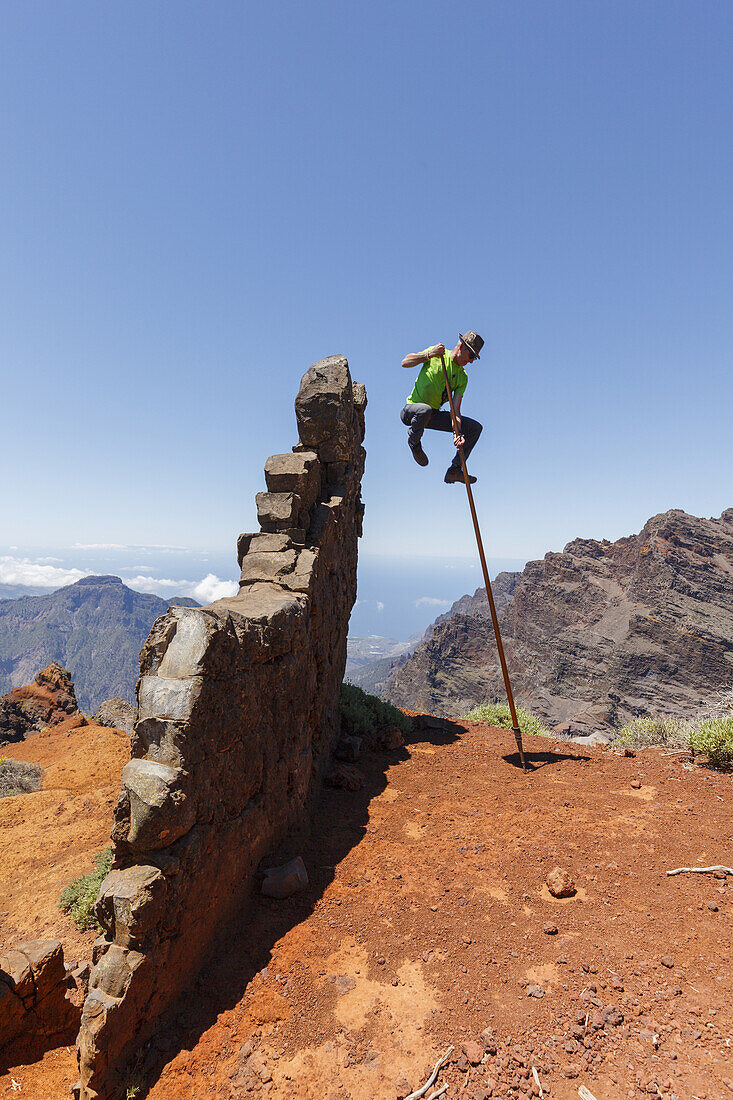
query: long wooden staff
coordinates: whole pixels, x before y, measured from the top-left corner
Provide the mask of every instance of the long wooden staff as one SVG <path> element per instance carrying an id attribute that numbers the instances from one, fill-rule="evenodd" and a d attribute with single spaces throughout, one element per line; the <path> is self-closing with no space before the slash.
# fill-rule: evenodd
<path id="1" fill-rule="evenodd" d="M 471 513 L 481 565 L 483 573 L 502 672 L 518 751 L 522 767 L 526 772 L 527 766 L 523 750 L 521 729 L 519 725 L 502 642 L 497 614 L 490 582 L 479 525 L 462 445 L 457 448 L 459 455 Z M 449 403 L 454 433 L 457 439 L 460 435 L 444 355 L 440 355 Z"/>

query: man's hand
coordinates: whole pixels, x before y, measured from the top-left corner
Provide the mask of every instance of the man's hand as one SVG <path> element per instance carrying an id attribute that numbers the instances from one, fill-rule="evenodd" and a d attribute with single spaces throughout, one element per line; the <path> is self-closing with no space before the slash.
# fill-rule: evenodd
<path id="1" fill-rule="evenodd" d="M 454 445 L 457 449 L 465 445 L 465 438 L 460 434 L 461 430 L 461 422 L 460 418 L 456 412 L 456 424 L 458 431 L 454 433 Z"/>
<path id="2" fill-rule="evenodd" d="M 445 354 L 446 349 L 444 344 L 440 343 L 430 347 L 426 353 L 428 358 L 439 357 Z"/>

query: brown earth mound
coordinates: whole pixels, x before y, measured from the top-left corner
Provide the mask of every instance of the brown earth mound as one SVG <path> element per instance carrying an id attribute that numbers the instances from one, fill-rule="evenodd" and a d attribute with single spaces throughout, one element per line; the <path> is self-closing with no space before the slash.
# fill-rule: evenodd
<path id="1" fill-rule="evenodd" d="M 39 672 L 31 684 L 18 687 L 0 699 L 0 743 L 20 741 L 29 735 L 57 724 L 78 712 L 74 686 L 69 672 L 55 662 L 51 662 L 48 666 Z"/>
<path id="2" fill-rule="evenodd" d="M 311 881 L 305 892 L 282 902 L 258 896 L 225 936 L 191 991 L 165 1020 L 129 1076 L 130 1090 L 144 1071 L 148 1084 L 135 1094 L 157 1100 L 259 1096 L 337 1100 L 403 1097 L 424 1083 L 430 1068 L 451 1044 L 455 1049 L 433 1088 L 449 1083 L 448 1097 L 525 1097 L 577 1098 L 582 1084 L 599 1100 L 651 1097 L 721 1100 L 731 1074 L 733 877 L 665 873 L 680 866 L 731 864 L 730 778 L 651 751 L 630 758 L 558 742 L 526 739 L 532 773 L 518 770 L 511 734 L 471 724 L 418 734 L 402 751 L 369 754 L 358 762 L 366 782 L 359 791 L 325 790 L 309 844 L 278 855 L 303 855 Z M 35 853 L 31 874 L 11 874 L 13 934 L 59 926 L 50 899 L 77 868 L 57 872 L 73 833 L 50 830 L 43 792 L 5 801 L 24 808 L 25 831 L 15 841 Z M 73 1052 L 61 1047 L 36 1064 L 9 1071 L 27 1098 L 62 1097 L 77 1075 Z M 99 741 L 97 762 L 81 749 L 86 739 L 114 736 L 89 727 L 67 733 L 90 781 L 98 764 L 107 770 L 95 798 L 82 789 L 92 812 L 105 802 L 106 828 L 125 752 L 113 763 Z M 576 888 L 572 897 L 554 898 L 546 879 L 556 866 L 568 872 Z M 88 854 L 106 844 L 99 832 L 82 840 Z M 54 874 L 58 881 L 39 898 L 36 883 Z M 91 826 L 76 809 L 74 827 Z"/>

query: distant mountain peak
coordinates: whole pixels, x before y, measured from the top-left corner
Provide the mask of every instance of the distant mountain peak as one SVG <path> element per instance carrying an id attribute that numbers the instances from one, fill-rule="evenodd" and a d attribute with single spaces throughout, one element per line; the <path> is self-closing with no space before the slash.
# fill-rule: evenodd
<path id="1" fill-rule="evenodd" d="M 66 587 L 85 586 L 95 586 L 112 585 L 125 587 L 124 583 L 120 577 L 112 575 L 90 575 L 80 579 L 73 585 Z"/>

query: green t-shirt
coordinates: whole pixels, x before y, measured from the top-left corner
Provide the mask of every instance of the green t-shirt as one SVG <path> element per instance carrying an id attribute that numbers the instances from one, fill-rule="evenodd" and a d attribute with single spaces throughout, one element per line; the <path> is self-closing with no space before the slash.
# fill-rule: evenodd
<path id="1" fill-rule="evenodd" d="M 445 381 L 440 356 L 431 358 L 423 364 L 412 391 L 406 401 L 411 404 L 427 404 L 432 408 L 437 410 L 449 399 L 445 389 Z M 463 395 L 467 387 L 468 379 L 466 371 L 452 359 L 450 353 L 446 351 L 444 358 L 451 390 L 454 395 Z"/>

